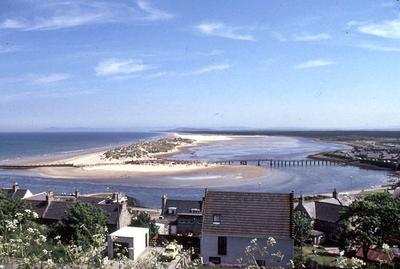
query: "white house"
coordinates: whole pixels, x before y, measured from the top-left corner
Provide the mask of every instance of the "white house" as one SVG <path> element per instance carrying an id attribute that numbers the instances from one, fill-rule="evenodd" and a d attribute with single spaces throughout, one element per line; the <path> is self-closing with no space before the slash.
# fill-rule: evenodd
<path id="1" fill-rule="evenodd" d="M 114 258 L 115 253 L 114 252 L 115 244 L 119 244 L 123 246 L 128 248 L 128 255 L 130 260 L 136 260 L 145 250 L 149 243 L 149 228 L 134 227 L 130 227 L 126 226 L 114 232 L 107 236 L 108 252 L 108 256 L 110 259 Z"/>

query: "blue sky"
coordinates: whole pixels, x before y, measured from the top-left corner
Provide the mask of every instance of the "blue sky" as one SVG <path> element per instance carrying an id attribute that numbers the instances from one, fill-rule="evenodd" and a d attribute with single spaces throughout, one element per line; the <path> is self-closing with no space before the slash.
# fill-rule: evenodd
<path id="1" fill-rule="evenodd" d="M 67 0 L 53 1 L 31 0 L 1 0 L 0 6 L 0 130 L 40 129 L 50 127 L 74 127 L 81 126 L 99 128 L 197 127 L 314 128 L 321 129 L 344 128 L 400 128 L 400 2 L 395 0 L 357 0 L 319 1 L 299 0 L 275 1 L 253 0 L 241 1 L 189 0 L 159 1 L 107 1 Z"/>

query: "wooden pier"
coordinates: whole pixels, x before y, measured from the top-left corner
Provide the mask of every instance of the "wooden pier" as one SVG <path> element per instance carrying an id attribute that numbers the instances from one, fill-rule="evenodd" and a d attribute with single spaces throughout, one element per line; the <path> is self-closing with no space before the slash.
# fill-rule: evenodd
<path id="1" fill-rule="evenodd" d="M 230 160 L 216 161 L 215 163 L 223 165 L 246 165 L 250 164 L 259 166 L 280 167 L 298 167 L 319 166 L 342 166 L 348 163 L 344 161 L 322 160 L 313 160 L 309 159 L 297 160 L 287 160 L 265 159 L 262 160 Z"/>

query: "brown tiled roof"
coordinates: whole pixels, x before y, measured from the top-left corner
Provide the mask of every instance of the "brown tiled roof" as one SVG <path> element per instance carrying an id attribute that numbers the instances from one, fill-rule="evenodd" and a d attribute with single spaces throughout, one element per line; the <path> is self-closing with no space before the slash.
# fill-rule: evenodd
<path id="1" fill-rule="evenodd" d="M 205 201 L 203 211 L 203 222 L 202 233 L 207 234 L 227 236 L 250 237 L 264 237 L 287 238 L 292 237 L 293 226 L 292 224 L 293 198 L 292 194 L 286 193 L 263 193 L 241 192 L 224 192 L 208 191 L 205 197 Z M 220 215 L 221 220 L 220 224 L 213 224 L 213 215 Z"/>

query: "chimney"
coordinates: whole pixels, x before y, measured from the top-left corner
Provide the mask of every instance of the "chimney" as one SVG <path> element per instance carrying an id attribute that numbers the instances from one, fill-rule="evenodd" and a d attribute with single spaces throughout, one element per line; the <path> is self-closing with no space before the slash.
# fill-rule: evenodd
<path id="1" fill-rule="evenodd" d="M 18 191 L 19 187 L 19 186 L 18 182 L 15 182 L 12 187 L 13 194 L 14 193 L 16 193 Z"/>
<path id="2" fill-rule="evenodd" d="M 338 199 L 338 193 L 335 187 L 332 194 L 332 195 L 334 199 Z"/>
<path id="3" fill-rule="evenodd" d="M 52 200 L 53 202 L 54 197 L 53 192 L 47 192 L 46 195 L 46 202 L 49 204 Z"/>
<path id="4" fill-rule="evenodd" d="M 167 199 L 167 195 L 165 194 L 163 194 L 161 200 L 161 204 L 162 206 L 161 211 L 161 215 L 165 215 L 164 214 L 166 210 Z"/>
<path id="5" fill-rule="evenodd" d="M 78 189 L 75 189 L 74 193 L 74 197 L 77 198 L 78 198 L 80 194 Z"/>
<path id="6" fill-rule="evenodd" d="M 304 198 L 302 194 L 301 194 L 299 198 L 299 205 L 302 205 L 304 201 Z"/>

